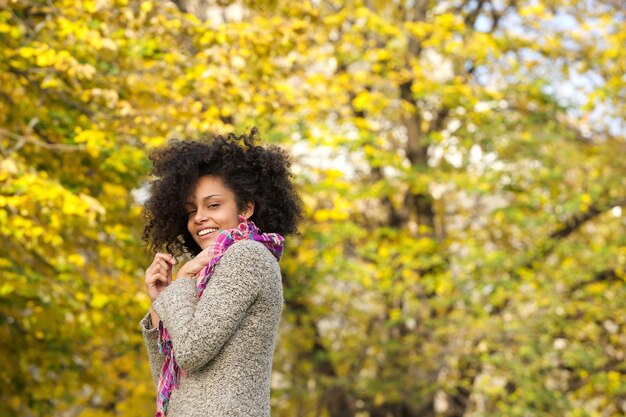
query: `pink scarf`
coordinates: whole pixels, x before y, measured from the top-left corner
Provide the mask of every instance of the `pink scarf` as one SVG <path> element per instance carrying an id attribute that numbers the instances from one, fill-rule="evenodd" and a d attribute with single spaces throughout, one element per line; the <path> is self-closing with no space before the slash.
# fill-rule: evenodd
<path id="1" fill-rule="evenodd" d="M 196 276 L 196 283 L 197 297 L 200 298 L 213 273 L 216 266 L 227 249 L 234 243 L 241 240 L 254 240 L 262 243 L 279 261 L 282 255 L 284 239 L 281 235 L 274 233 L 261 233 L 252 221 L 248 221 L 245 217 L 239 216 L 240 223 L 236 228 L 222 230 L 216 239 L 213 251 L 213 257 L 207 266 L 202 269 Z M 158 329 L 159 337 L 158 345 L 161 352 L 165 357 L 164 363 L 160 375 L 157 390 L 157 406 L 156 417 L 165 417 L 167 408 L 172 391 L 178 387 L 180 378 L 184 377 L 185 372 L 177 364 L 170 335 L 160 320 Z"/>

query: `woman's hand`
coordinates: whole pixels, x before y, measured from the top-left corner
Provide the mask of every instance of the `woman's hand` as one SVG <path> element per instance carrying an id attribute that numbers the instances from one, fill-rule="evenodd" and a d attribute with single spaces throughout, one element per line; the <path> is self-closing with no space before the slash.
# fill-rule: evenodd
<path id="1" fill-rule="evenodd" d="M 145 282 L 148 294 L 151 301 L 152 302 L 157 299 L 160 294 L 172 281 L 172 271 L 173 267 L 177 262 L 175 258 L 172 255 L 163 253 L 157 253 L 155 256 L 153 261 L 146 271 L 145 276 Z"/>
<path id="2" fill-rule="evenodd" d="M 177 274 L 177 279 L 184 278 L 192 278 L 199 272 L 207 265 L 209 264 L 213 257 L 214 248 L 213 244 L 205 249 L 196 256 L 181 267 Z"/>

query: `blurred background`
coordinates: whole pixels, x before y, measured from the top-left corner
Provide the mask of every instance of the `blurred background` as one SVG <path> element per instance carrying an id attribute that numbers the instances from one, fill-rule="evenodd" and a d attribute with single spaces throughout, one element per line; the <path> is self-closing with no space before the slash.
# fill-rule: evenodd
<path id="1" fill-rule="evenodd" d="M 150 164 L 146 154 L 172 137 L 191 139 L 259 127 L 265 142 L 280 145 L 294 157 L 293 173 L 307 211 L 298 236 L 289 239 L 282 263 L 285 304 L 275 356 L 272 386 L 273 417 L 445 417 L 623 416 L 626 411 L 626 271 L 626 28 L 624 6 L 620 0 L 264 1 L 0 0 L 0 370 L 0 416 L 130 417 L 154 414 L 154 391 L 138 322 L 150 306 L 142 278 L 152 258 L 143 247 L 141 208 Z"/>

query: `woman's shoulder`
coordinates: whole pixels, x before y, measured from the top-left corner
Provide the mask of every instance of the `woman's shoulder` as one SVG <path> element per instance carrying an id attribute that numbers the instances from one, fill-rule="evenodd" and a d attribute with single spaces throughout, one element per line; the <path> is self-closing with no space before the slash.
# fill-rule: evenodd
<path id="1" fill-rule="evenodd" d="M 268 256 L 274 257 L 269 250 L 263 243 L 254 240 L 248 239 L 240 240 L 235 242 L 227 249 L 226 253 L 230 253 L 232 255 L 236 254 L 248 256 L 250 255 L 263 256 L 263 257 Z"/>
<path id="2" fill-rule="evenodd" d="M 225 252 L 222 260 L 230 264 L 230 263 L 234 263 L 242 265 L 252 265 L 258 267 L 264 267 L 262 266 L 272 267 L 277 266 L 278 262 L 275 257 L 265 245 L 260 242 L 252 240 L 241 240 L 233 243 Z"/>

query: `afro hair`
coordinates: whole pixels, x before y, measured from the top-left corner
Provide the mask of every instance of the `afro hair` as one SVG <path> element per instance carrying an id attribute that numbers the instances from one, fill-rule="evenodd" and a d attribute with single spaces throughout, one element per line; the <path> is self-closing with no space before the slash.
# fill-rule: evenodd
<path id="1" fill-rule="evenodd" d="M 262 232 L 280 234 L 284 236 L 296 233 L 297 222 L 302 216 L 301 202 L 292 183 L 291 162 L 285 151 L 276 146 L 262 146 L 255 144 L 259 132 L 254 127 L 248 135 L 238 135 L 217 136 L 209 140 L 189 141 L 173 139 L 166 145 L 151 152 L 149 157 L 153 164 L 152 178 L 149 183 L 149 196 L 144 205 L 143 215 L 146 222 L 142 238 L 153 252 L 164 249 L 175 256 L 181 255 L 185 252 L 195 257 L 201 250 L 187 229 L 187 215 L 184 204 L 192 193 L 199 178 L 208 175 L 218 176 L 234 194 L 239 210 L 243 209 L 248 202 L 254 202 L 255 209 L 251 219 Z"/>

